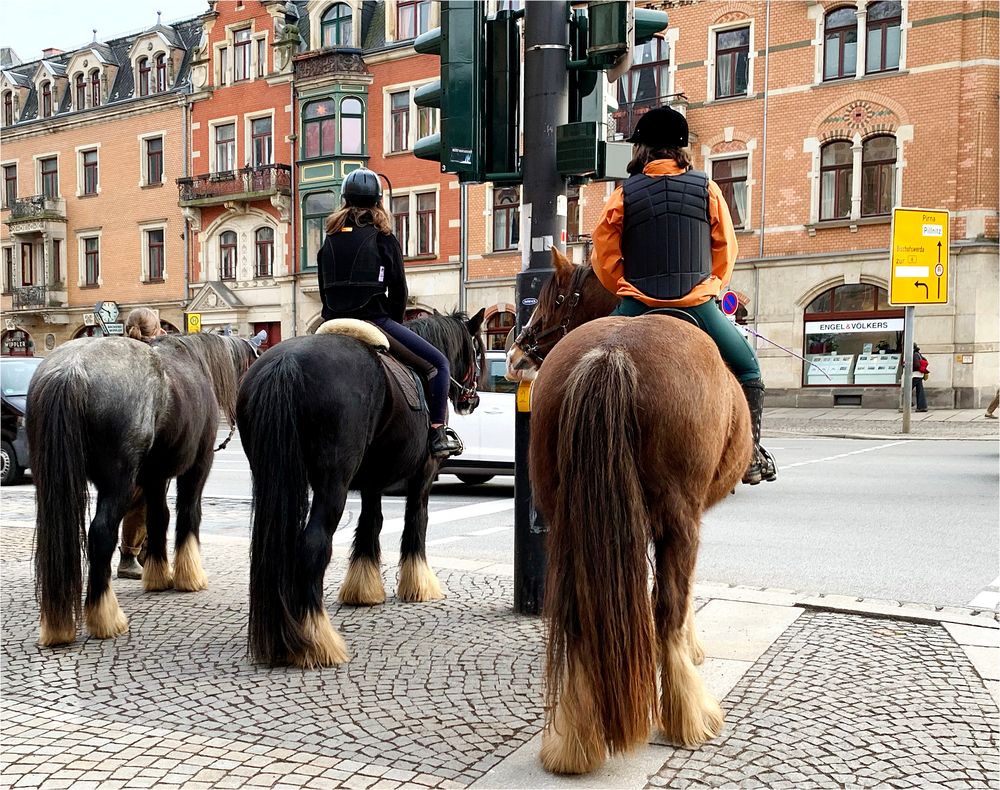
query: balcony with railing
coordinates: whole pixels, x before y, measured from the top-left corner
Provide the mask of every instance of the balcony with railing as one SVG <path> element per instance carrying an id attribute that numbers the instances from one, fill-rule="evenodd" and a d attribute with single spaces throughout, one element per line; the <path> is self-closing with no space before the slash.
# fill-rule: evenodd
<path id="1" fill-rule="evenodd" d="M 249 166 L 238 170 L 224 171 L 177 179 L 179 191 L 179 202 L 181 206 L 204 206 L 218 204 L 230 201 L 250 201 L 267 198 L 276 195 L 291 195 L 291 167 L 283 164 L 269 164 L 253 167 Z"/>
<path id="2" fill-rule="evenodd" d="M 12 292 L 12 308 L 15 310 L 49 306 L 48 301 L 48 290 L 46 286 L 41 285 L 13 287 Z"/>
<path id="3" fill-rule="evenodd" d="M 618 109 L 609 114 L 609 139 L 620 140 L 630 137 L 640 117 L 651 109 L 668 106 L 685 113 L 688 101 L 684 93 L 677 93 L 641 99 L 629 102 L 619 102 Z"/>
<path id="4" fill-rule="evenodd" d="M 19 198 L 10 205 L 10 214 L 6 222 L 12 229 L 19 223 L 54 220 L 64 222 L 66 218 L 66 204 L 63 198 L 54 198 L 43 194 Z"/>

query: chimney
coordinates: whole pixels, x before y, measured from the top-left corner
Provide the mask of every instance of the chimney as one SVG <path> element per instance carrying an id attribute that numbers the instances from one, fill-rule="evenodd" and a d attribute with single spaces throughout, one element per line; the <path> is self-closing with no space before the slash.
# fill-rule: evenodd
<path id="1" fill-rule="evenodd" d="M 52 48 L 43 49 L 43 57 L 48 58 L 59 55 L 64 54 L 64 51 L 58 48 L 50 47 Z"/>

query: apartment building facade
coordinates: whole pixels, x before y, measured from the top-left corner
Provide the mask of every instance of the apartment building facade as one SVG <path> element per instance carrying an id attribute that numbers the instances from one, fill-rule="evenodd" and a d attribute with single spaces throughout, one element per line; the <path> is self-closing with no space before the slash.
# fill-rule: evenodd
<path id="1" fill-rule="evenodd" d="M 0 74 L 3 150 L 0 156 L 4 179 L 0 241 L 3 285 L 4 353 L 44 353 L 69 339 L 94 333 L 95 304 L 106 303 L 105 319 L 119 324 L 131 306 L 144 305 L 159 310 L 164 327 L 173 332 L 183 327 L 182 304 L 186 291 L 184 224 L 172 181 L 183 175 L 186 108 L 181 104 L 189 66 L 189 52 L 201 33 L 196 22 L 171 25 L 157 24 L 140 33 L 67 52 L 47 50 L 43 59 L 21 64 L 11 54 Z"/>

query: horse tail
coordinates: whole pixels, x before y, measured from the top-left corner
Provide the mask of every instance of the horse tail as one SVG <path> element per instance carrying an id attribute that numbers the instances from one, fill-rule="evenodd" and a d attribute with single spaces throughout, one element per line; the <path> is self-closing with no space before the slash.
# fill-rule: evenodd
<path id="1" fill-rule="evenodd" d="M 86 426 L 87 375 L 81 366 L 70 364 L 50 374 L 44 372 L 31 384 L 27 414 L 27 430 L 36 500 L 35 564 L 35 591 L 40 607 L 42 629 L 41 644 L 50 645 L 73 641 L 81 610 L 82 576 L 82 549 L 86 544 L 86 516 L 89 496 L 87 487 L 86 468 L 87 431 Z"/>
<path id="2" fill-rule="evenodd" d="M 583 356 L 568 379 L 559 417 L 556 508 L 549 529 L 545 604 L 549 621 L 546 679 L 548 716 L 552 717 L 560 694 L 571 695 L 566 709 L 592 713 L 609 752 L 627 751 L 648 736 L 657 697 L 655 632 L 647 583 L 649 521 L 639 470 L 641 436 L 637 405 L 638 373 L 627 351 L 622 347 L 595 348 Z"/>
<path id="3" fill-rule="evenodd" d="M 308 475 L 298 428 L 305 383 L 302 369 L 292 354 L 286 353 L 261 361 L 259 370 L 252 369 L 240 390 L 237 406 L 237 420 L 252 474 L 252 505 L 250 595 L 248 641 L 252 658 L 269 665 L 286 663 L 291 654 L 301 652 L 309 637 L 303 634 L 295 602 L 300 599 L 295 590 L 295 561 L 298 538 L 304 527 L 308 512 Z"/>

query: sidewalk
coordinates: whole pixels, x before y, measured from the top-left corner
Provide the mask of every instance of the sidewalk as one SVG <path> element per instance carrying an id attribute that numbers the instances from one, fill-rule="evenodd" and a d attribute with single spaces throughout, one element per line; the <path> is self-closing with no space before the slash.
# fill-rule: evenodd
<path id="1" fill-rule="evenodd" d="M 765 408 L 762 424 L 763 436 L 811 435 L 844 438 L 883 438 L 890 436 L 911 439 L 955 439 L 1000 440 L 1000 420 L 986 419 L 982 409 L 932 410 L 925 413 L 911 412 L 911 430 L 909 434 L 902 434 L 902 414 L 894 409 L 871 409 L 844 407 L 822 409 L 810 408 Z"/>
<path id="2" fill-rule="evenodd" d="M 371 609 L 342 608 L 333 602 L 345 568 L 345 550 L 337 548 L 327 576 L 326 599 L 333 622 L 344 635 L 353 659 L 343 667 L 314 671 L 260 668 L 247 661 L 246 648 L 247 540 L 207 535 L 202 549 L 211 589 L 198 594 L 143 594 L 138 582 L 114 580 L 115 590 L 130 620 L 130 632 L 114 641 L 80 638 L 65 648 L 43 651 L 37 647 L 37 611 L 32 590 L 31 529 L 1 527 L 3 690 L 0 770 L 5 787 L 180 787 L 192 789 L 247 787 L 447 788 L 608 787 L 914 787 L 983 788 L 995 785 L 1000 765 L 996 749 L 1000 670 L 1000 633 L 995 612 L 934 608 L 783 591 L 697 586 L 698 626 L 709 656 L 701 669 L 708 685 L 721 699 L 728 723 L 721 737 L 694 752 L 657 741 L 587 778 L 557 778 L 542 772 L 537 759 L 542 713 L 543 623 L 512 614 L 512 567 L 431 558 L 449 597 L 438 603 L 405 606 L 393 598 L 395 556 L 384 558 L 388 603 Z"/>

